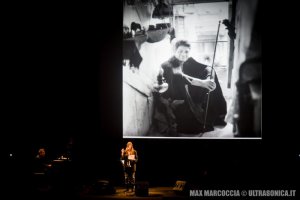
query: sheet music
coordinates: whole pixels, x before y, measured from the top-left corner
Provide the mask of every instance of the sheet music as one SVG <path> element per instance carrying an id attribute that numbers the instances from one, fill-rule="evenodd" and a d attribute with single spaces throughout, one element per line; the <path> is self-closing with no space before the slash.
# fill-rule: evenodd
<path id="1" fill-rule="evenodd" d="M 135 160 L 135 155 L 128 155 L 128 159 L 131 160 Z"/>

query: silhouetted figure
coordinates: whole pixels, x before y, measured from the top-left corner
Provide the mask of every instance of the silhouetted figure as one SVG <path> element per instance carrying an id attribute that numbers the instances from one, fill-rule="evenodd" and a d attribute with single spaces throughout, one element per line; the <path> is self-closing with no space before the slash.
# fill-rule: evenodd
<path id="1" fill-rule="evenodd" d="M 52 163 L 51 165 L 49 160 L 48 160 L 45 148 L 41 148 L 38 150 L 38 154 L 37 154 L 34 159 L 33 172 L 33 181 L 34 191 L 36 195 L 45 195 L 52 191 L 52 182 L 51 173 Z"/>
<path id="2" fill-rule="evenodd" d="M 37 173 L 45 173 L 49 170 L 48 169 L 52 167 L 52 164 L 51 166 L 50 162 L 46 156 L 46 152 L 44 148 L 40 148 L 38 151 L 38 153 L 36 157 L 35 158 L 35 167 L 34 172 Z"/>

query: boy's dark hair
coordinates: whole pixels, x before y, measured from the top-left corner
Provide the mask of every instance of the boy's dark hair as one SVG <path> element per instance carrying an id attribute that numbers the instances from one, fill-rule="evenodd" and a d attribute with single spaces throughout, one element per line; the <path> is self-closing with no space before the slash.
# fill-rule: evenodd
<path id="1" fill-rule="evenodd" d="M 191 48 L 191 44 L 186 40 L 178 40 L 175 44 L 175 49 L 176 49 L 180 46 L 184 46 L 190 48 Z"/>

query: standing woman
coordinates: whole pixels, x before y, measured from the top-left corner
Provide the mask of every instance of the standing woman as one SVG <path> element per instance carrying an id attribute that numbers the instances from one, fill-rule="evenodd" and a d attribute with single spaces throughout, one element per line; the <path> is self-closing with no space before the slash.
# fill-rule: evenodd
<path id="1" fill-rule="evenodd" d="M 135 179 L 136 165 L 138 158 L 137 152 L 133 147 L 133 146 L 132 142 L 128 142 L 125 150 L 123 148 L 121 151 L 121 160 L 123 164 L 124 169 L 125 183 L 126 187 L 126 191 L 128 191 L 130 187 L 132 191 L 133 191 L 135 183 Z"/>

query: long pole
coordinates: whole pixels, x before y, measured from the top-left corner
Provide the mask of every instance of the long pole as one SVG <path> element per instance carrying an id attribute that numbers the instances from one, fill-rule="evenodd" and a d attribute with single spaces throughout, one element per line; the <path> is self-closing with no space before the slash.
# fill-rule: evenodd
<path id="1" fill-rule="evenodd" d="M 216 52 L 216 50 L 218 39 L 219 32 L 220 26 L 221 21 L 219 21 L 218 25 L 217 34 L 216 38 L 214 51 L 212 64 L 211 68 L 210 79 L 214 79 L 214 74 L 213 76 L 214 70 L 214 64 Z M 205 117 L 204 122 L 203 131 L 205 131 L 207 118 L 208 109 L 210 96 L 210 91 L 208 91 L 207 96 L 207 101 L 206 106 Z"/>

